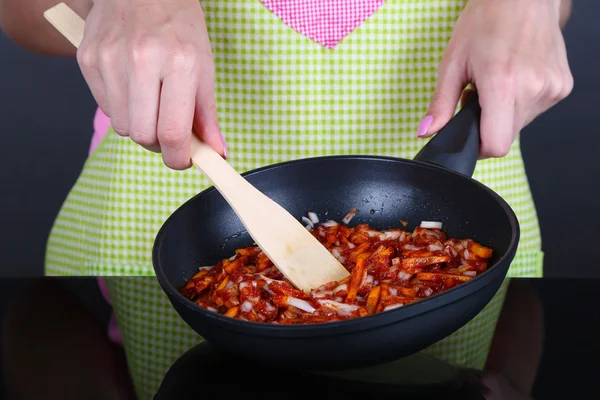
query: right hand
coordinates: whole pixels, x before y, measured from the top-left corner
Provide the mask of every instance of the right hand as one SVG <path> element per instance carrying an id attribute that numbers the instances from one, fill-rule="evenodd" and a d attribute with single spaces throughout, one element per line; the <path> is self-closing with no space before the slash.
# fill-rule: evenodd
<path id="1" fill-rule="evenodd" d="M 101 110 L 110 118 L 113 129 L 121 136 L 129 136 L 131 140 L 149 150 L 162 153 L 164 164 L 173 169 L 182 170 L 190 167 L 190 141 L 193 130 L 209 145 L 226 158 L 227 152 L 224 139 L 219 130 L 214 93 L 214 64 L 203 12 L 198 0 L 96 0 L 87 18 L 83 40 L 76 56 L 84 77 Z"/>

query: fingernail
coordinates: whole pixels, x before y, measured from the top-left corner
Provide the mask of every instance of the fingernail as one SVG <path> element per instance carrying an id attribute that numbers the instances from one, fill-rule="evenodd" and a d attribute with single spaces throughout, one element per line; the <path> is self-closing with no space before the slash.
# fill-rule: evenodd
<path id="1" fill-rule="evenodd" d="M 419 124 L 417 132 L 417 137 L 423 137 L 427 132 L 430 126 L 433 121 L 434 117 L 430 115 L 428 115 L 423 118 Z"/>
<path id="2" fill-rule="evenodd" d="M 224 136 L 222 132 L 219 132 L 221 141 L 223 146 L 224 158 L 227 159 L 228 155 L 228 149 L 226 141 Z"/>

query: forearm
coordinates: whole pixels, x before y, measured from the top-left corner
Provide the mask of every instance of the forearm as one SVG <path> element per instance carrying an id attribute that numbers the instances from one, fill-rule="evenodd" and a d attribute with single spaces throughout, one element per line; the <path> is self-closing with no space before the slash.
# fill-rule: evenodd
<path id="1" fill-rule="evenodd" d="M 44 11 L 60 2 L 61 0 L 0 0 L 0 27 L 10 39 L 27 50 L 38 53 L 62 56 L 75 56 L 76 50 L 43 16 Z M 62 0 L 85 20 L 93 4 L 93 0 Z"/>
<path id="2" fill-rule="evenodd" d="M 568 21 L 571 14 L 572 6 L 572 0 L 538 0 L 541 1 L 550 1 L 554 3 L 558 10 L 559 24 L 562 30 L 565 27 Z M 478 2 L 485 1 L 495 1 L 493 0 L 468 0 L 469 2 L 480 1 Z"/>

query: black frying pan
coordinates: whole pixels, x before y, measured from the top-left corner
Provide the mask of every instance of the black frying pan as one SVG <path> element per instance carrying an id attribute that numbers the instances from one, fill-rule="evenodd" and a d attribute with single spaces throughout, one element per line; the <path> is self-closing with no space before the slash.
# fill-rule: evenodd
<path id="1" fill-rule="evenodd" d="M 497 292 L 515 255 L 519 238 L 519 224 L 514 212 L 504 200 L 490 189 L 471 178 L 478 157 L 480 106 L 475 93 L 455 118 L 418 153 L 414 160 L 368 156 L 338 156 L 311 158 L 277 164 L 244 173 L 247 180 L 299 219 L 310 211 L 316 212 L 322 220 L 331 218 L 339 221 L 353 208 L 359 209 L 351 224 L 367 223 L 378 229 L 398 227 L 401 219 L 409 222 L 408 229 L 412 229 L 423 220 L 441 221 L 450 237 L 470 238 L 493 248 L 494 254 L 488 270 L 472 280 L 440 294 L 406 306 L 371 316 L 345 321 L 317 324 L 288 326 L 256 323 L 229 318 L 201 308 L 181 295 L 178 290 L 201 266 L 214 264 L 233 255 L 235 249 L 251 245 L 253 241 L 231 208 L 217 190 L 211 187 L 186 202 L 169 217 L 157 235 L 153 250 L 153 263 L 158 280 L 174 307 L 188 325 L 210 342 L 231 353 L 251 360 L 295 368 L 318 370 L 355 368 L 384 363 L 415 353 L 453 333 L 477 315 Z"/>

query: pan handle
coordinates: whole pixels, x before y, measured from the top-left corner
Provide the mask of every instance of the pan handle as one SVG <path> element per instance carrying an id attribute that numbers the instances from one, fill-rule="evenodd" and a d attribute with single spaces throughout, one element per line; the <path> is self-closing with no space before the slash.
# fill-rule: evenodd
<path id="1" fill-rule="evenodd" d="M 463 108 L 424 146 L 414 158 L 414 160 L 425 162 L 441 166 L 471 177 L 472 177 L 479 156 L 480 140 L 480 126 L 481 108 L 476 90 L 470 96 Z"/>

